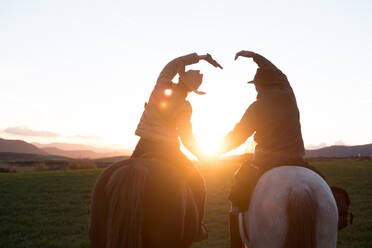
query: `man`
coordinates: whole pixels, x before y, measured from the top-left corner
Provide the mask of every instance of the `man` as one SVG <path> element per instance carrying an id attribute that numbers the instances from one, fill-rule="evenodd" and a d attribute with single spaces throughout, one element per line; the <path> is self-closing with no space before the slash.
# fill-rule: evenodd
<path id="1" fill-rule="evenodd" d="M 249 82 L 255 85 L 257 93 L 257 100 L 249 106 L 242 118 L 232 131 L 225 136 L 220 152 L 222 154 L 234 149 L 244 143 L 255 132 L 254 139 L 257 144 L 255 150 L 253 161 L 243 164 L 237 173 L 235 174 L 234 181 L 229 198 L 232 203 L 232 211 L 230 214 L 230 225 L 231 247 L 242 247 L 238 227 L 238 212 L 243 212 L 247 210 L 252 192 L 261 175 L 268 170 L 276 166 L 285 165 L 300 165 L 308 167 L 307 163 L 303 161 L 304 151 L 304 145 L 301 132 L 300 118 L 295 96 L 286 76 L 277 67 L 264 57 L 256 53 L 249 51 L 240 51 L 235 55 L 235 60 L 241 56 L 253 59 L 258 66 L 254 80 Z"/>
<path id="2" fill-rule="evenodd" d="M 195 196 L 199 210 L 200 221 L 204 215 L 205 186 L 203 178 L 191 162 L 180 150 L 180 145 L 179 138 L 187 149 L 199 159 L 203 159 L 204 156 L 198 143 L 195 139 L 192 132 L 191 116 L 192 112 L 191 104 L 186 99 L 187 95 L 191 92 L 201 95 L 206 93 L 197 90 L 202 82 L 203 74 L 196 70 L 190 70 L 185 72 L 185 66 L 197 63 L 201 60 L 204 60 L 216 67 L 223 68 L 209 54 L 205 55 L 199 55 L 193 53 L 175 59 L 168 63 L 164 68 L 160 74 L 143 113 L 135 134 L 141 137 L 132 155 L 132 158 L 141 157 L 145 157 L 148 155 L 154 156 L 175 165 L 180 167 L 185 175 L 188 179 L 189 185 Z M 199 236 L 196 241 L 207 238 L 207 232 L 202 223 L 200 223 Z M 177 84 L 171 81 L 179 73 L 179 80 Z"/>

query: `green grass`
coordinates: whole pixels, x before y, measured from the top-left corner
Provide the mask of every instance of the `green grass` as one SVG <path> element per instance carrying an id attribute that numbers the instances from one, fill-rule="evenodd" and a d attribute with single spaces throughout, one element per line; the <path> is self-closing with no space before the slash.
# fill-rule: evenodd
<path id="1" fill-rule="evenodd" d="M 13 248 L 24 247 L 89 247 L 88 230 L 90 195 L 95 181 L 102 170 L 95 169 L 90 170 L 38 172 L 7 174 L 0 174 L 0 248 L 9 247 Z M 311 162 L 324 173 L 331 184 L 346 188 L 350 194 L 352 205 L 352 210 L 355 216 L 355 223 L 339 233 L 339 248 L 359 247 L 372 247 L 372 161 L 340 160 L 324 160 Z M 228 220 L 229 204 L 227 197 L 233 173 L 238 166 L 236 162 L 225 162 L 218 167 L 202 169 L 208 188 L 206 222 L 209 229 L 209 240 L 194 244 L 192 248 L 211 247 L 228 247 Z"/>
<path id="2" fill-rule="evenodd" d="M 84 170 L 82 171 L 45 172 L 6 174 L 0 175 L 0 247 L 89 247 L 87 232 L 88 214 L 89 204 L 92 187 L 100 171 L 96 170 Z"/>

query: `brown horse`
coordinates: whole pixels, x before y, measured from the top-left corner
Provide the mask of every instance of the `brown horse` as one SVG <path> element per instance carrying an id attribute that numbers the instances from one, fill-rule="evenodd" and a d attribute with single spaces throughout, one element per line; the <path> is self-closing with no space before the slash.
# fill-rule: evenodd
<path id="1" fill-rule="evenodd" d="M 89 234 L 92 248 L 116 248 L 120 247 L 131 248 L 140 248 L 175 247 L 183 248 L 190 247 L 197 234 L 199 220 L 198 212 L 191 191 L 187 186 L 185 177 L 178 168 L 156 159 L 131 159 L 118 162 L 105 170 L 98 179 L 95 185 L 92 197 Z"/>

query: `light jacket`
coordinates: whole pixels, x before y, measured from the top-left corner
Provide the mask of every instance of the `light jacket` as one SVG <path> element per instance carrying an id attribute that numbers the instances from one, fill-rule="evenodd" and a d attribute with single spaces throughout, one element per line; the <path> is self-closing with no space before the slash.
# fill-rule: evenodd
<path id="1" fill-rule="evenodd" d="M 197 53 L 193 53 L 175 59 L 168 63 L 161 72 L 158 78 L 155 86 L 148 101 L 145 105 L 145 109 L 135 132 L 135 134 L 143 138 L 157 141 L 168 142 L 179 142 L 178 137 L 186 139 L 193 139 L 192 134 L 191 116 L 192 112 L 191 104 L 185 99 L 185 96 L 175 89 L 175 85 L 172 80 L 178 72 L 183 71 L 186 65 L 197 63 L 199 60 Z"/>

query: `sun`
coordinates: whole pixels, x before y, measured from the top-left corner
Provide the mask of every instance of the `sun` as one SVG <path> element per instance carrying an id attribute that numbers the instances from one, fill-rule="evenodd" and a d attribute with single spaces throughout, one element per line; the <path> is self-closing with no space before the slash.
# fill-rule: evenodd
<path id="1" fill-rule="evenodd" d="M 215 155 L 217 154 L 219 149 L 220 149 L 221 139 L 222 141 L 222 136 L 215 135 L 209 134 L 202 134 L 198 136 L 197 135 L 197 139 L 204 152 L 210 155 Z"/>

